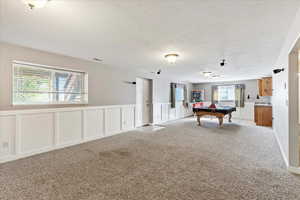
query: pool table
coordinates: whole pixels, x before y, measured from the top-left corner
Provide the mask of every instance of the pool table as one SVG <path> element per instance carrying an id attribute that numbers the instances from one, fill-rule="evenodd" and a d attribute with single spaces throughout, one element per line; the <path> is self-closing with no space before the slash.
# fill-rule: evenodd
<path id="1" fill-rule="evenodd" d="M 228 121 L 231 122 L 232 114 L 232 112 L 236 111 L 236 109 L 235 107 L 225 106 L 215 108 L 211 108 L 204 106 L 200 106 L 202 107 L 194 107 L 193 110 L 194 113 L 197 117 L 198 125 L 201 126 L 200 118 L 207 115 L 214 116 L 219 119 L 219 126 L 221 127 L 223 124 L 223 120 L 224 116 L 228 114 L 229 116 L 229 117 Z"/>

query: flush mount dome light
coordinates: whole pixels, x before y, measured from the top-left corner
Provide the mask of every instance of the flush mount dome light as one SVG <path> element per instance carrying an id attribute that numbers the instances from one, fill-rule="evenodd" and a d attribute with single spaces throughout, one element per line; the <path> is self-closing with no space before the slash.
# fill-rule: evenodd
<path id="1" fill-rule="evenodd" d="M 104 59 L 96 58 L 96 57 L 92 59 L 97 62 L 102 62 L 103 60 Z"/>
<path id="2" fill-rule="evenodd" d="M 167 61 L 168 62 L 172 64 L 176 62 L 179 56 L 178 54 L 167 54 L 166 56 L 165 54 L 165 58 Z"/>
<path id="3" fill-rule="evenodd" d="M 24 3 L 29 6 L 30 9 L 39 8 L 41 8 L 45 6 L 48 1 L 51 1 L 49 0 L 23 0 Z"/>
<path id="4" fill-rule="evenodd" d="M 206 71 L 208 72 L 203 72 L 203 74 L 205 77 L 209 77 L 212 73 L 213 72 L 210 72 Z"/>
<path id="5" fill-rule="evenodd" d="M 222 76 L 220 75 L 212 75 L 212 78 L 220 78 Z"/>

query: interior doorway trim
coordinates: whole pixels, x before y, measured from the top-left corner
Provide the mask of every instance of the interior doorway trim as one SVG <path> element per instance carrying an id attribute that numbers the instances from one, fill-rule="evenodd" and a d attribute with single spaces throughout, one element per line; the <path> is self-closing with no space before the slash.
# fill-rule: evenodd
<path id="1" fill-rule="evenodd" d="M 153 122 L 153 81 L 154 80 L 140 77 L 137 77 L 136 80 L 136 123 L 137 127 L 145 126 L 147 125 L 151 125 Z"/>
<path id="2" fill-rule="evenodd" d="M 300 164 L 299 133 L 300 123 L 299 118 L 300 120 L 299 99 L 300 92 L 299 81 L 299 70 L 300 64 L 299 66 L 300 38 L 298 40 L 288 56 L 288 105 L 288 116 L 289 120 L 288 129 L 288 160 L 287 167 L 290 172 L 300 174 Z"/>

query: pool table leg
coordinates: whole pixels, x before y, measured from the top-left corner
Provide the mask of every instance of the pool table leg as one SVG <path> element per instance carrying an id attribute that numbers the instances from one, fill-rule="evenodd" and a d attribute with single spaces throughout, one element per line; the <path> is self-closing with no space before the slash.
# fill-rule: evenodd
<path id="1" fill-rule="evenodd" d="M 199 115 L 197 115 L 197 118 L 198 126 L 201 126 L 201 124 L 200 120 L 201 116 Z"/>
<path id="2" fill-rule="evenodd" d="M 228 121 L 231 122 L 232 122 L 231 118 L 232 120 L 232 113 L 229 113 L 229 117 Z"/>
<path id="3" fill-rule="evenodd" d="M 223 124 L 223 117 L 218 117 L 219 123 L 220 128 Z"/>

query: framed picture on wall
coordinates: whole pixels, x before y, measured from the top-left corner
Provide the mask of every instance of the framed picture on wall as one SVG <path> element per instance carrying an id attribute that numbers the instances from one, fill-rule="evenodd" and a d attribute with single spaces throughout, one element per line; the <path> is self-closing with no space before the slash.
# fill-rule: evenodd
<path id="1" fill-rule="evenodd" d="M 204 91 L 205 93 L 204 89 L 200 89 L 202 90 L 193 90 L 192 93 L 192 102 L 203 102 L 204 100 Z"/>

